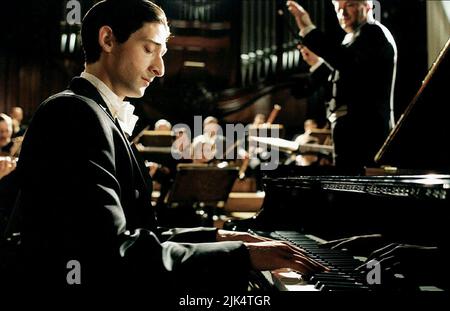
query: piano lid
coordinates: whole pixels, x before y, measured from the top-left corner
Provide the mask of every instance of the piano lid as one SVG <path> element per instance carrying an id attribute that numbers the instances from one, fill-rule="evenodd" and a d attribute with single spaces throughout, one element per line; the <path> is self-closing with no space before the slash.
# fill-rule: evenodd
<path id="1" fill-rule="evenodd" d="M 450 115 L 450 85 L 448 81 L 450 81 L 450 38 L 429 71 L 418 92 L 401 117 L 375 158 L 376 163 L 380 165 L 391 166 L 403 169 L 420 170 L 426 170 L 444 172 L 450 172 L 450 152 L 448 146 Z"/>

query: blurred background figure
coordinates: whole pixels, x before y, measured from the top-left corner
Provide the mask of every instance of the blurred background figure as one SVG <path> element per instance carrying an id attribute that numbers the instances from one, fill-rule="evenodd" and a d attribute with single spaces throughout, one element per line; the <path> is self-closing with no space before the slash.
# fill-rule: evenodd
<path id="1" fill-rule="evenodd" d="M 216 160 L 219 155 L 223 154 L 224 148 L 223 144 L 225 140 L 221 129 L 219 123 L 218 119 L 212 116 L 207 116 L 203 122 L 203 134 L 198 136 L 193 139 L 192 148 L 192 158 L 194 163 L 207 163 L 216 158 Z"/>
<path id="2" fill-rule="evenodd" d="M 18 190 L 17 175 L 15 170 L 17 162 L 14 158 L 10 157 L 4 157 L 0 156 L 0 231 L 2 235 L 5 231 L 7 223 L 14 205 L 15 200 Z M 0 249 L 1 247 L 1 237 L 0 239 Z M 1 253 L 2 257 L 5 254 Z"/>
<path id="3" fill-rule="evenodd" d="M 13 128 L 13 123 L 11 118 L 7 114 L 0 113 L 0 232 L 3 233 L 6 227 L 6 224 L 12 209 L 18 189 L 16 182 L 16 174 L 12 173 L 16 169 L 17 159 L 10 155 L 16 154 L 17 147 L 12 138 Z"/>
<path id="4" fill-rule="evenodd" d="M 244 148 L 243 149 L 244 142 L 240 140 L 227 140 L 217 118 L 208 115 L 203 122 L 203 134 L 194 138 L 192 144 L 192 155 L 193 163 L 203 163 L 218 164 L 231 159 L 234 164 L 238 164 L 243 159 L 247 158 L 248 154 Z"/>
<path id="5" fill-rule="evenodd" d="M 301 144 L 312 143 L 318 143 L 318 138 L 313 136 L 311 136 L 311 134 L 314 129 L 318 129 L 318 126 L 317 122 L 313 119 L 306 119 L 304 123 L 304 133 L 296 137 L 295 141 Z"/>
<path id="6" fill-rule="evenodd" d="M 172 124 L 168 121 L 165 119 L 159 119 L 155 124 L 154 129 L 155 127 L 155 131 L 171 131 L 172 129 Z"/>
<path id="7" fill-rule="evenodd" d="M 190 135 L 188 135 L 187 129 L 184 127 L 177 127 L 174 129 L 175 135 L 175 141 L 172 147 L 173 151 L 178 153 L 181 154 L 181 159 L 186 160 L 191 159 L 191 142 Z"/>
<path id="8" fill-rule="evenodd" d="M 264 114 L 260 113 L 256 114 L 254 118 L 253 125 L 261 125 L 265 123 L 266 121 L 266 116 Z"/>
<path id="9" fill-rule="evenodd" d="M 146 165 L 149 170 L 149 173 L 153 180 L 153 188 L 160 192 L 157 202 L 158 207 L 164 203 L 164 199 L 169 189 L 172 182 L 173 182 L 172 178 L 174 177 L 175 167 L 173 167 L 167 163 L 161 163 L 150 161 L 146 161 Z M 165 135 L 169 133 L 172 135 L 172 124 L 168 120 L 164 119 L 160 119 L 155 122 L 154 127 L 154 131 L 161 132 L 166 132 L 160 135 Z M 177 152 L 176 150 L 172 150 L 172 152 Z M 172 146 L 174 149 L 175 142 Z"/>
<path id="10" fill-rule="evenodd" d="M 12 137 L 20 137 L 24 135 L 26 130 L 27 126 L 23 124 L 23 110 L 20 106 L 15 106 L 10 109 L 10 113 L 9 114 L 12 119 L 13 128 L 13 132 Z"/>
<path id="11" fill-rule="evenodd" d="M 10 155 L 11 151 L 12 148 L 14 144 L 11 138 L 12 138 L 13 130 L 13 123 L 11 118 L 7 115 L 1 112 L 0 117 L 0 156 L 4 155 L 2 156 Z"/>
<path id="12" fill-rule="evenodd" d="M 318 123 L 313 119 L 307 119 L 304 123 L 304 134 L 299 135 L 295 138 L 295 142 L 301 145 L 308 144 L 315 144 L 319 143 L 319 139 L 311 135 L 311 134 L 314 129 L 318 129 Z M 317 162 L 319 158 L 318 158 L 317 154 L 311 153 L 301 154 L 296 156 L 296 165 L 303 166 L 309 166 Z"/>

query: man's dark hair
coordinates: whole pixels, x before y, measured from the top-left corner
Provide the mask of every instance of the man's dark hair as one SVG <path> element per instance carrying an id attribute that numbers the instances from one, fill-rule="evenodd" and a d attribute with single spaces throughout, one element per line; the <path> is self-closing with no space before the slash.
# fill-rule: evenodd
<path id="1" fill-rule="evenodd" d="M 83 20 L 82 24 L 81 35 L 85 58 L 86 63 L 90 64 L 99 60 L 101 52 L 101 47 L 98 42 L 99 29 L 103 26 L 109 26 L 112 30 L 115 37 L 118 43 L 123 43 L 128 40 L 131 34 L 138 30 L 147 22 L 152 23 L 156 22 L 167 26 L 167 19 L 163 10 L 158 6 L 152 2 L 147 0 L 105 0 L 96 4 L 88 11 Z"/>

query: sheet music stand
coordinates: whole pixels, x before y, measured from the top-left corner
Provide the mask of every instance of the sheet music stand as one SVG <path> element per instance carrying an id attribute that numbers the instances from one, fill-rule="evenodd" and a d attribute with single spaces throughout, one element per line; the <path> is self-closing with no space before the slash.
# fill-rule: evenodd
<path id="1" fill-rule="evenodd" d="M 144 159 L 150 161 L 162 164 L 168 166 L 172 166 L 174 162 L 172 155 L 172 145 L 175 140 L 175 134 L 171 131 L 154 131 L 144 130 L 134 139 L 137 149 L 142 155 Z"/>
<path id="2" fill-rule="evenodd" d="M 332 142 L 331 137 L 331 130 L 327 129 L 312 129 L 310 132 L 310 136 L 317 138 L 317 144 L 324 145 L 331 145 Z"/>
<path id="3" fill-rule="evenodd" d="M 272 137 L 276 137 L 283 138 L 285 134 L 285 129 L 283 125 L 279 124 L 262 124 L 258 125 L 250 125 L 249 128 L 249 135 L 251 136 Z"/>
<path id="4" fill-rule="evenodd" d="M 232 166 L 221 168 L 204 164 L 178 164 L 175 179 L 167 198 L 167 207 L 177 207 L 178 212 L 168 220 L 172 222 L 180 222 L 184 226 L 195 226 L 214 226 L 214 215 L 220 214 L 219 208 L 223 206 L 228 199 L 231 189 L 239 174 L 239 167 Z M 179 220 L 180 214 L 183 219 Z"/>
<path id="5" fill-rule="evenodd" d="M 134 142 L 142 144 L 145 147 L 168 147 L 170 148 L 175 140 L 175 136 L 174 132 L 170 131 L 163 131 L 143 130 L 134 140 Z"/>
<path id="6" fill-rule="evenodd" d="M 178 164 L 175 180 L 168 197 L 168 203 L 186 203 L 193 204 L 197 203 L 214 204 L 226 201 L 233 185 L 235 181 L 238 177 L 239 167 L 231 166 L 220 168 L 216 166 L 212 166 L 200 164 Z"/>

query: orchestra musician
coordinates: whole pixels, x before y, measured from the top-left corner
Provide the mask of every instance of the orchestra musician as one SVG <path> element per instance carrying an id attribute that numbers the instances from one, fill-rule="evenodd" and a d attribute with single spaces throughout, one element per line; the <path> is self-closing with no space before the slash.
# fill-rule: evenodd
<path id="1" fill-rule="evenodd" d="M 300 249 L 290 244 L 261 238 L 245 233 L 206 228 L 164 230 L 159 228 L 150 203 L 151 183 L 139 156 L 128 142 L 125 133 L 131 133 L 136 119 L 123 101 L 125 97 L 142 97 L 146 89 L 153 80 L 164 75 L 163 57 L 167 50 L 166 42 L 170 34 L 165 14 L 161 8 L 148 0 L 105 0 L 94 5 L 83 19 L 81 34 L 86 60 L 85 70 L 80 77 L 74 78 L 67 90 L 49 98 L 38 108 L 28 129 L 17 170 L 19 175 L 21 190 L 15 212 L 21 217 L 11 220 L 21 232 L 20 260 L 14 263 L 20 266 L 6 271 L 17 271 L 9 281 L 14 283 L 44 286 L 71 286 L 70 275 L 74 276 L 75 284 L 121 288 L 128 285 L 166 291 L 171 289 L 209 291 L 246 289 L 250 269 L 269 270 L 286 267 L 306 274 L 327 269 L 309 257 Z M 70 274 L 69 264 L 76 262 L 81 266 L 81 276 Z M 48 157 L 48 150 L 58 150 L 60 157 Z M 53 128 L 65 129 L 55 134 Z M 121 110 L 129 113 L 117 113 Z"/>
<path id="2" fill-rule="evenodd" d="M 18 106 L 13 106 L 15 107 L 11 107 L 9 115 L 11 116 L 13 123 L 13 137 L 19 137 L 24 135 L 27 128 L 27 126 L 23 124 L 23 110 L 22 108 Z"/>
<path id="3" fill-rule="evenodd" d="M 12 147 L 13 147 L 14 143 L 11 138 L 13 133 L 13 125 L 12 120 L 8 115 L 1 113 L 0 116 L 0 155 L 10 155 Z"/>
<path id="4" fill-rule="evenodd" d="M 155 122 L 154 129 L 156 131 L 171 131 L 172 129 L 172 125 L 168 120 L 164 119 L 159 119 L 159 120 Z"/>
<path id="5" fill-rule="evenodd" d="M 230 160 L 244 159 L 248 156 L 246 150 L 242 147 L 243 143 L 240 139 L 234 142 L 229 140 L 225 136 L 217 118 L 208 115 L 203 122 L 203 134 L 200 135 L 194 138 L 192 144 L 192 155 L 193 163 L 215 163 Z M 237 151 L 237 155 L 235 158 L 235 148 Z"/>
<path id="6" fill-rule="evenodd" d="M 294 141 L 300 144 L 315 143 L 319 143 L 319 139 L 311 135 L 312 130 L 319 128 L 316 120 L 312 119 L 308 119 L 304 121 L 304 133 L 296 137 Z M 309 166 L 318 161 L 318 156 L 315 154 L 299 154 L 301 155 L 296 155 L 295 160 L 297 165 L 302 166 Z"/>
<path id="7" fill-rule="evenodd" d="M 4 232 L 9 215 L 10 215 L 17 191 L 15 170 L 17 165 L 16 151 L 20 148 L 20 138 L 12 138 L 13 128 L 13 124 L 11 118 L 7 115 L 2 113 L 0 116 L 0 233 Z"/>
<path id="8" fill-rule="evenodd" d="M 260 181 L 261 176 L 260 167 L 262 159 L 269 160 L 268 153 L 266 149 L 257 144 L 249 143 L 249 155 L 244 160 L 241 167 L 239 175 L 241 179 L 246 176 L 246 172 L 249 167 L 251 168 L 252 172 L 251 174 L 255 175 L 258 184 Z M 249 130 L 249 136 L 258 136 L 261 134 L 264 136 L 271 136 L 273 135 L 272 131 L 270 127 L 273 123 L 279 114 L 282 108 L 279 104 L 275 104 L 272 110 L 267 118 L 264 114 L 260 113 L 256 114 L 252 123 Z M 277 136 L 281 135 L 278 131 Z M 263 129 L 263 133 L 259 132 Z"/>
<path id="9" fill-rule="evenodd" d="M 266 117 L 265 115 L 261 113 L 257 113 L 254 117 L 253 123 L 251 124 L 256 125 L 261 125 L 265 123 L 266 121 Z"/>
<path id="10" fill-rule="evenodd" d="M 2 113 L 0 116 L 0 156 L 7 156 L 15 158 L 19 155 L 23 138 L 23 136 L 17 136 L 13 138 L 13 120 L 7 115 Z"/>

